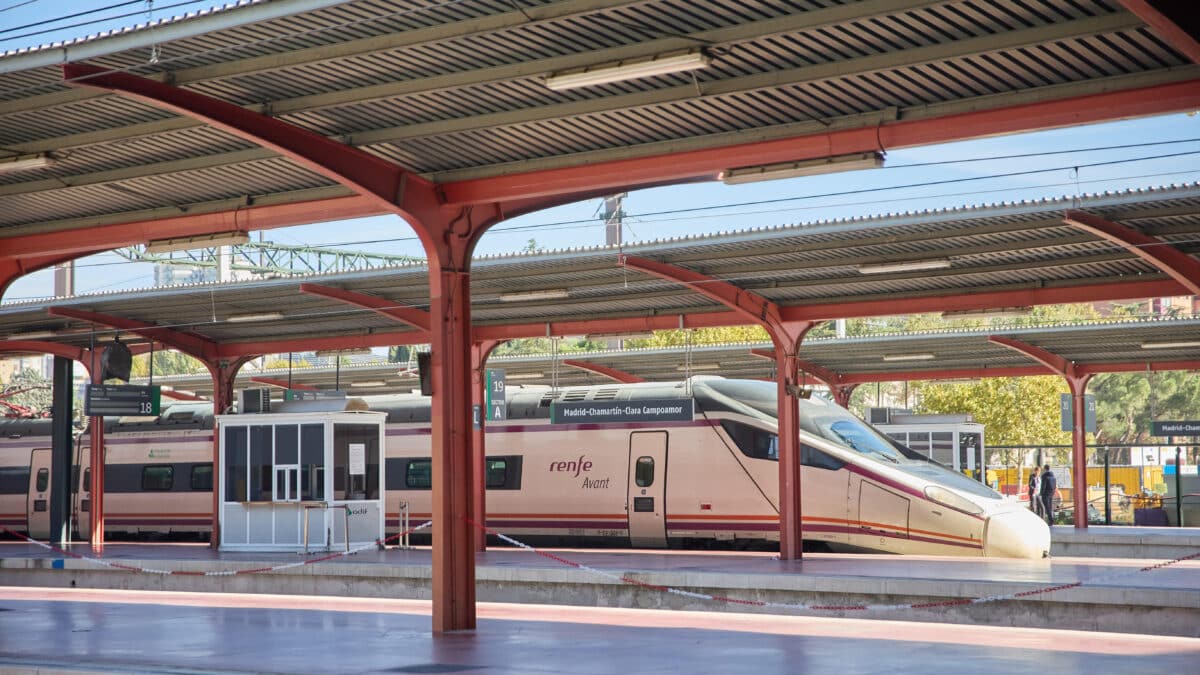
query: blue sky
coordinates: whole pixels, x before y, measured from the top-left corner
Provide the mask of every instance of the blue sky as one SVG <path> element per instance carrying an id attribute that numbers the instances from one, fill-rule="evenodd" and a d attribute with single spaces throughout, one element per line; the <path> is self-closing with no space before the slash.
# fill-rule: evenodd
<path id="1" fill-rule="evenodd" d="M 885 169 L 735 186 L 696 184 L 633 192 L 626 198 L 626 241 L 642 241 L 705 233 L 839 218 L 1043 198 L 1200 181 L 1200 115 L 1179 114 L 888 152 Z M 20 26 L 120 3 L 46 0 L 0 0 L 0 52 L 79 36 L 147 20 L 146 2 L 132 2 L 97 15 L 88 15 L 45 26 Z M 532 214 L 496 226 L 483 237 L 476 255 L 504 254 L 522 250 L 532 238 L 541 249 L 556 249 L 604 244 L 604 226 L 597 218 L 598 199 Z M 424 254 L 408 226 L 393 216 L 272 230 L 263 234 L 267 240 L 285 244 L 336 245 L 343 248 L 420 256 Z M 111 253 L 78 260 L 76 280 L 78 292 L 119 290 L 153 285 L 152 266 L 125 262 Z M 16 281 L 2 299 L 6 302 L 49 296 L 53 289 L 51 273 L 42 271 Z M 159 0 L 152 16 L 156 19 L 212 6 L 211 2 L 168 2 Z M 133 16 L 43 33 L 46 28 L 117 14 Z M 1056 151 L 1068 151 L 1063 154 L 1031 156 Z"/>

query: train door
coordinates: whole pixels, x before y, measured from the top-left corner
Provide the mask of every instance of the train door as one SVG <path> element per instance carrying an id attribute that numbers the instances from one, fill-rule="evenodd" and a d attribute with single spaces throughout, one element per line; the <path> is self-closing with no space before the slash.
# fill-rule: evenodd
<path id="1" fill-rule="evenodd" d="M 665 485 L 668 435 L 666 431 L 647 431 L 630 433 L 629 455 L 627 513 L 631 545 L 638 547 L 666 547 L 665 502 Z"/>
<path id="2" fill-rule="evenodd" d="M 71 508 L 75 523 L 72 530 L 79 539 L 87 540 L 90 536 L 90 438 L 89 434 L 83 434 L 76 440 L 76 458 L 72 476 L 72 488 L 74 492 L 71 504 Z"/>
<path id="3" fill-rule="evenodd" d="M 27 522 L 30 537 L 36 539 L 48 539 L 50 535 L 50 520 L 49 507 L 51 495 L 50 490 L 51 448 L 37 448 L 32 451 L 30 467 L 27 506 Z"/>
<path id="4" fill-rule="evenodd" d="M 905 540 L 909 538 L 909 518 L 910 502 L 908 498 L 864 479 L 860 484 L 859 493 L 859 518 L 861 534 L 871 537 L 878 537 L 878 542 L 871 542 L 883 548 L 894 548 L 896 538 Z"/>

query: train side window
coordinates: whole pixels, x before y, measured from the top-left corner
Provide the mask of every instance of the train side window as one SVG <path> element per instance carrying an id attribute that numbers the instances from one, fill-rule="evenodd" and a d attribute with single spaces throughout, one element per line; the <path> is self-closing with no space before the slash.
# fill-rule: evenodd
<path id="1" fill-rule="evenodd" d="M 191 467 L 190 484 L 192 490 L 212 491 L 213 487 L 213 469 L 210 463 L 205 465 L 195 465 Z"/>
<path id="2" fill-rule="evenodd" d="M 425 459 L 409 460 L 405 473 L 405 486 L 410 489 L 432 489 L 432 483 L 431 460 Z"/>
<path id="3" fill-rule="evenodd" d="M 72 470 L 71 483 L 73 487 L 73 492 L 79 492 L 79 483 L 80 473 L 78 465 L 73 465 Z"/>
<path id="4" fill-rule="evenodd" d="M 746 457 L 776 461 L 778 458 L 778 440 L 776 434 L 733 421 L 725 420 L 720 423 L 726 432 Z"/>
<path id="5" fill-rule="evenodd" d="M 91 467 L 84 469 L 83 478 L 82 491 L 86 492 L 90 492 L 91 488 Z"/>
<path id="6" fill-rule="evenodd" d="M 170 465 L 148 465 L 143 467 L 141 484 L 144 491 L 167 491 L 172 489 L 173 485 L 173 471 L 174 467 Z"/>
<path id="7" fill-rule="evenodd" d="M 653 484 L 655 467 L 653 458 L 646 456 L 637 458 L 635 466 L 635 482 L 638 487 L 647 487 Z"/>
<path id="8" fill-rule="evenodd" d="M 801 443 L 801 465 L 830 470 L 840 470 L 846 463 L 824 452 L 806 444 Z"/>
<path id="9" fill-rule="evenodd" d="M 519 490 L 521 486 L 522 456 L 498 456 L 486 458 L 486 489 L 503 490 Z"/>
<path id="10" fill-rule="evenodd" d="M 28 491 L 29 477 L 29 470 L 28 466 L 11 466 L 7 467 L 0 467 L 0 494 L 24 494 Z"/>
<path id="11" fill-rule="evenodd" d="M 36 478 L 36 489 L 39 493 L 48 490 L 49 472 L 47 468 L 40 468 L 37 473 Z"/>

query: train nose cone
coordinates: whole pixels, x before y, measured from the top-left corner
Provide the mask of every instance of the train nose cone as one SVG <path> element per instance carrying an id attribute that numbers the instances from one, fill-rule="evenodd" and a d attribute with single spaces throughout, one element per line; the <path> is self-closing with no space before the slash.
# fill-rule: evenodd
<path id="1" fill-rule="evenodd" d="M 984 546 L 984 555 L 989 556 L 1027 558 L 1044 558 L 1050 553 L 1050 529 L 1044 521 L 1031 511 L 1026 509 L 1014 509 L 992 515 L 987 522 Z"/>

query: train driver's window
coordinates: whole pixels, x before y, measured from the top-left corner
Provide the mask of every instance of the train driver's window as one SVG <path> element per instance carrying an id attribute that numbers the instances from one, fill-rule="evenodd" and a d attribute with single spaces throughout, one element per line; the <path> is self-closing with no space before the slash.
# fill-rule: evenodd
<path id="1" fill-rule="evenodd" d="M 755 459 L 778 460 L 778 440 L 776 434 L 737 422 L 726 420 L 721 422 L 722 426 L 744 455 Z"/>
<path id="2" fill-rule="evenodd" d="M 653 484 L 654 480 L 654 461 L 652 457 L 644 456 L 636 459 L 635 472 L 635 482 L 638 487 L 647 487 Z"/>
<path id="3" fill-rule="evenodd" d="M 39 492 L 43 492 L 48 489 L 49 477 L 49 469 L 45 468 L 40 468 L 37 473 L 36 480 L 36 490 Z"/>
<path id="4" fill-rule="evenodd" d="M 167 491 L 172 489 L 173 485 L 173 466 L 169 465 L 148 465 L 143 467 L 141 484 L 144 491 Z"/>

